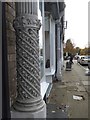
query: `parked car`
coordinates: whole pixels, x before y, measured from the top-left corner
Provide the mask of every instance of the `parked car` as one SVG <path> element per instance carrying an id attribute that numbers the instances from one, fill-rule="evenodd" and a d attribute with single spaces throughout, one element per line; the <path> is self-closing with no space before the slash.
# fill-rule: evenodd
<path id="1" fill-rule="evenodd" d="M 82 65 L 86 65 L 90 64 L 90 56 L 83 56 L 82 58 L 81 56 L 80 63 Z"/>
<path id="2" fill-rule="evenodd" d="M 78 60 L 79 56 L 80 55 L 75 55 L 74 58 L 76 60 Z"/>
<path id="3" fill-rule="evenodd" d="M 85 57 L 85 55 L 80 55 L 82 56 L 78 56 L 77 61 L 79 64 L 81 59 L 81 58 Z"/>

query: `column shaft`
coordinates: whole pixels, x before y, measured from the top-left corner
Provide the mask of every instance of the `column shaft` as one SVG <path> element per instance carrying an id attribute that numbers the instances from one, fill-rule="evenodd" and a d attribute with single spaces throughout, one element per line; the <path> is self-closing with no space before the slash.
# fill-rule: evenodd
<path id="1" fill-rule="evenodd" d="M 33 112 L 41 110 L 44 106 L 44 102 L 40 94 L 40 74 L 39 57 L 39 38 L 38 33 L 41 25 L 39 19 L 38 21 L 37 10 L 37 3 L 35 2 L 19 2 L 17 3 L 16 4 L 16 18 L 14 21 L 13 25 L 15 29 L 16 33 L 16 56 L 17 74 L 17 96 L 16 101 L 14 105 L 14 108 L 18 111 Z"/>

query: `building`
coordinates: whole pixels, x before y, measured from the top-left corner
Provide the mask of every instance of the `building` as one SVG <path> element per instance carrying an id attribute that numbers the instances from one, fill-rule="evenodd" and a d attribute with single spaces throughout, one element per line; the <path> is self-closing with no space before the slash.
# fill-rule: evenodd
<path id="1" fill-rule="evenodd" d="M 3 87 L 3 94 L 5 95 L 2 102 L 3 108 L 3 117 L 22 118 L 41 118 L 46 117 L 46 99 L 49 95 L 51 89 L 53 85 L 53 79 L 62 80 L 63 58 L 63 53 L 64 31 L 64 16 L 65 4 L 64 2 L 60 2 L 55 2 L 21 2 L 14 3 L 10 2 L 2 3 L 2 36 L 3 41 L 2 45 L 3 55 L 3 67 L 2 65 L 3 71 L 2 81 Z M 38 12 L 38 8 L 39 6 L 39 10 Z M 41 21 L 39 19 L 40 17 Z"/>

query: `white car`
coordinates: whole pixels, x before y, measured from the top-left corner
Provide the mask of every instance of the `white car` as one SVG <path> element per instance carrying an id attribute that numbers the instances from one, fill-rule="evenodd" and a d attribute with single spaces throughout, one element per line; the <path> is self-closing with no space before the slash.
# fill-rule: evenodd
<path id="1" fill-rule="evenodd" d="M 80 55 L 82 56 L 78 56 L 77 62 L 80 63 L 80 60 L 84 57 L 86 56 L 84 55 Z"/>
<path id="2" fill-rule="evenodd" d="M 86 65 L 90 64 L 90 56 L 83 56 L 82 58 L 81 56 L 80 63 L 82 65 Z"/>

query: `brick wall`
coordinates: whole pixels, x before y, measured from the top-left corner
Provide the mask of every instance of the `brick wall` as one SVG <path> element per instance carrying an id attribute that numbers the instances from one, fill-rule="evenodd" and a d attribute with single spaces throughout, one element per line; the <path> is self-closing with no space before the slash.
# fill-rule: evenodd
<path id="1" fill-rule="evenodd" d="M 15 32 L 13 26 L 13 21 L 15 18 L 15 3 L 13 3 L 10 2 L 5 4 L 6 6 L 6 26 L 7 38 L 8 52 L 8 71 L 9 85 L 10 97 L 10 101 L 11 105 L 12 105 L 15 99 L 16 95 L 16 60 L 15 47 L 16 47 L 15 43 L 16 45 L 15 40 L 16 40 L 15 36 Z"/>

